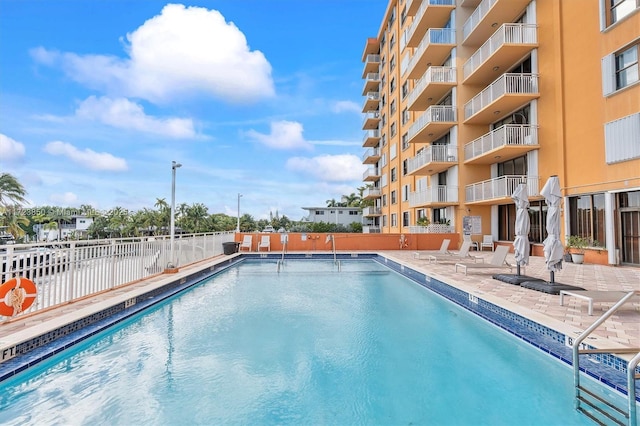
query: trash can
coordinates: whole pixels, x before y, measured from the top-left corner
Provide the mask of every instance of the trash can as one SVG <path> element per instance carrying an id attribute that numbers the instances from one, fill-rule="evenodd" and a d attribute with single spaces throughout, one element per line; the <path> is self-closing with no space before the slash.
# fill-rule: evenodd
<path id="1" fill-rule="evenodd" d="M 222 244 L 223 246 L 223 251 L 225 255 L 229 255 L 238 252 L 239 247 L 240 243 L 238 242 L 226 242 Z"/>

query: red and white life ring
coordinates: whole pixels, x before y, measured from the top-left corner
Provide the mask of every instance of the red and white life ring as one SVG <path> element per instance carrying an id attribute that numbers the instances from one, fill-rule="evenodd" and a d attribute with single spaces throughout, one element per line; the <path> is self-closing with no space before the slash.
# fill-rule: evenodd
<path id="1" fill-rule="evenodd" d="M 7 316 L 14 316 L 26 310 L 32 305 L 36 298 L 37 290 L 34 282 L 26 278 L 16 277 L 7 281 L 0 286 L 0 315 Z"/>

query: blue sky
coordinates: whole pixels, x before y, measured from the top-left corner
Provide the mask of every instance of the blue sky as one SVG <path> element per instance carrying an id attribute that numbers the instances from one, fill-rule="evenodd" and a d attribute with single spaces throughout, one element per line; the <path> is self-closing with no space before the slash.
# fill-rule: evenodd
<path id="1" fill-rule="evenodd" d="M 214 213 L 237 214 L 237 193 L 241 193 L 241 211 L 261 220 L 277 212 L 297 221 L 306 214 L 300 207 L 325 206 L 327 200 L 355 192 L 363 185 L 362 144 L 362 54 L 367 38 L 376 36 L 387 2 L 383 0 L 230 0 L 172 3 L 149 0 L 0 0 L 0 171 L 14 174 L 26 188 L 31 205 L 79 206 L 85 203 L 103 211 L 117 206 L 132 210 L 153 207 L 157 198 L 171 199 L 171 161 L 182 163 L 176 177 L 176 204 L 202 202 Z"/>

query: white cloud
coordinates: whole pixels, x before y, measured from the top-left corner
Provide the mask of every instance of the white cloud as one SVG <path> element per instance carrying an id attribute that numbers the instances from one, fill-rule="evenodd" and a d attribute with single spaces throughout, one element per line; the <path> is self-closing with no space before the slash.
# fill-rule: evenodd
<path id="1" fill-rule="evenodd" d="M 359 114 L 362 113 L 362 106 L 352 101 L 336 101 L 332 106 L 332 111 L 336 113 L 349 112 L 354 112 Z"/>
<path id="2" fill-rule="evenodd" d="M 105 171 L 123 171 L 128 169 L 127 163 L 124 159 L 116 157 L 108 153 L 99 153 L 89 149 L 81 150 L 68 143 L 58 141 L 49 142 L 44 148 L 44 151 L 52 155 L 58 155 L 66 157 L 75 163 L 92 170 Z"/>
<path id="3" fill-rule="evenodd" d="M 297 172 L 309 175 L 324 181 L 349 181 L 362 179 L 362 174 L 367 166 L 363 165 L 360 158 L 354 155 L 343 154 L 345 155 L 326 155 L 309 158 L 297 157 L 290 158 L 287 162 L 286 166 L 288 170 Z"/>
<path id="4" fill-rule="evenodd" d="M 50 201 L 56 205 L 69 206 L 78 205 L 78 199 L 77 195 L 71 192 L 67 192 L 62 194 L 52 193 L 49 198 Z"/>
<path id="5" fill-rule="evenodd" d="M 99 121 L 103 123 L 117 128 L 137 130 L 143 132 L 157 134 L 173 138 L 192 138 L 196 136 L 192 119 L 170 118 L 156 118 L 146 115 L 142 106 L 124 98 L 112 99 L 105 97 L 99 97 L 91 96 L 81 103 L 76 111 L 76 115 L 80 118 Z"/>
<path id="6" fill-rule="evenodd" d="M 207 95 L 235 103 L 252 102 L 275 94 L 274 84 L 271 75 L 271 66 L 261 51 L 251 51 L 244 35 L 233 23 L 229 22 L 217 11 L 199 7 L 186 7 L 180 4 L 170 4 L 165 6 L 160 14 L 148 20 L 133 32 L 126 35 L 126 58 L 102 55 L 80 55 L 73 53 L 62 53 L 40 47 L 32 50 L 30 55 L 39 63 L 50 66 L 58 65 L 75 80 L 92 88 L 105 91 L 111 95 L 142 98 L 157 103 L 166 103 L 173 99 L 184 96 Z"/>
<path id="7" fill-rule="evenodd" d="M 9 137 L 3 134 L 0 134 L 0 159 L 7 161 L 16 160 L 24 157 L 25 153 L 25 148 L 24 144 L 20 143 Z"/>
<path id="8" fill-rule="evenodd" d="M 306 149 L 312 149 L 312 145 L 303 138 L 303 125 L 297 122 L 281 121 L 276 122 L 272 122 L 270 126 L 271 130 L 270 134 L 263 134 L 253 130 L 246 131 L 246 135 L 252 139 L 269 147 L 279 149 L 295 149 L 299 148 Z"/>

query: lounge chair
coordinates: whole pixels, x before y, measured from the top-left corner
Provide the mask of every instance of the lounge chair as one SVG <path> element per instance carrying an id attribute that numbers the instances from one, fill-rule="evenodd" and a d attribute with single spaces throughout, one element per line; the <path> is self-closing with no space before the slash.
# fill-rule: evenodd
<path id="1" fill-rule="evenodd" d="M 269 250 L 270 252 L 270 236 L 268 235 L 263 235 L 262 237 L 261 235 L 261 240 L 259 243 L 258 247 L 258 251 L 262 250 L 260 249 L 262 248 L 266 248 L 268 252 Z"/>
<path id="2" fill-rule="evenodd" d="M 560 305 L 564 306 L 564 296 L 571 296 L 588 301 L 588 315 L 593 315 L 593 302 L 610 303 L 614 303 L 619 301 L 628 294 L 628 292 L 622 291 L 594 291 L 586 290 L 582 291 L 578 290 L 560 290 Z"/>
<path id="3" fill-rule="evenodd" d="M 466 275 L 468 269 L 498 269 L 507 268 L 511 271 L 514 265 L 509 264 L 506 260 L 506 257 L 509 251 L 509 246 L 498 246 L 495 250 L 491 260 L 489 263 L 455 263 L 455 271 L 458 272 L 458 268 L 462 269 Z"/>
<path id="4" fill-rule="evenodd" d="M 468 234 L 463 234 L 463 243 L 467 241 L 470 242 L 472 248 L 473 247 L 477 252 L 479 249 L 479 247 L 478 242 L 472 240 L 472 236 Z"/>
<path id="5" fill-rule="evenodd" d="M 434 254 L 428 256 L 429 263 L 446 262 L 457 262 L 463 260 L 473 260 L 474 262 L 478 260 L 483 260 L 483 258 L 470 255 L 469 253 L 472 243 L 471 241 L 464 241 L 461 246 L 460 250 L 457 252 L 449 252 L 445 254 Z"/>
<path id="6" fill-rule="evenodd" d="M 482 251 L 486 247 L 491 249 L 491 251 L 494 251 L 494 247 L 493 236 L 491 235 L 483 235 L 483 239 L 480 245 L 480 250 Z"/>
<path id="7" fill-rule="evenodd" d="M 250 235 L 244 235 L 243 240 L 239 247 L 239 251 L 241 251 L 244 249 L 243 248 L 248 250 L 246 251 L 252 251 L 252 236 Z"/>
<path id="8" fill-rule="evenodd" d="M 429 257 L 421 257 L 423 256 L 427 256 L 435 254 L 438 255 L 444 255 L 450 253 L 448 250 L 448 247 L 450 243 L 450 239 L 443 239 L 440 249 L 436 251 L 429 251 L 415 252 L 414 254 L 414 258 L 417 259 L 425 259 Z"/>

